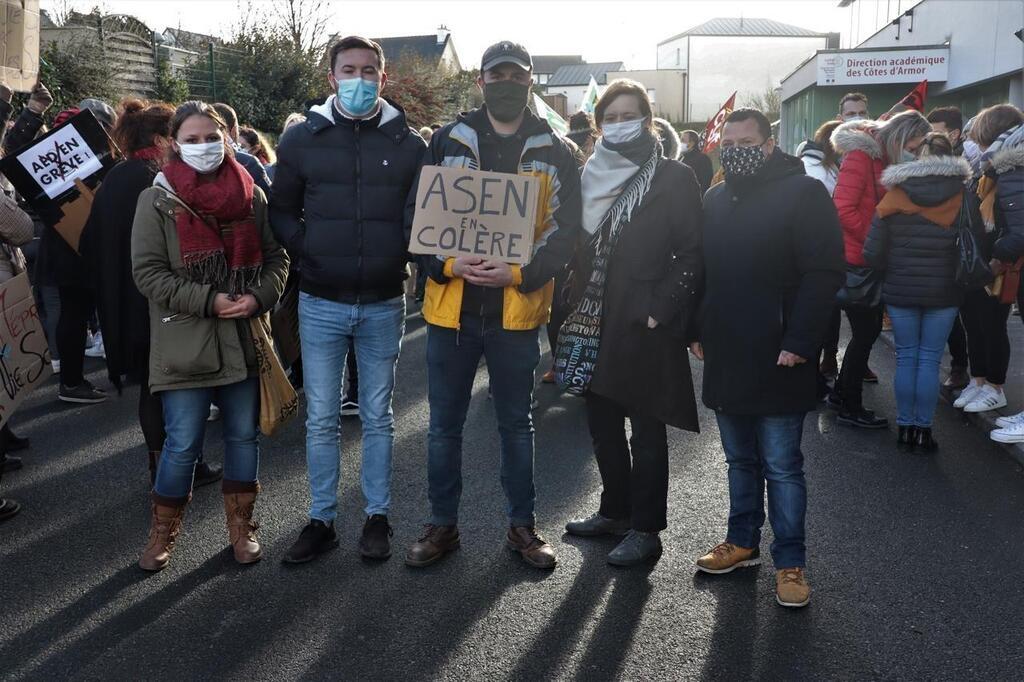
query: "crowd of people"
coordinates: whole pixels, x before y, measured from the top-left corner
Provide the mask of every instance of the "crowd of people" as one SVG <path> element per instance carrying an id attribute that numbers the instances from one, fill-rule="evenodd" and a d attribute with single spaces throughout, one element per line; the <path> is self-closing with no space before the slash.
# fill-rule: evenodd
<path id="1" fill-rule="evenodd" d="M 886 428 L 889 420 L 863 404 L 863 383 L 877 379 L 867 365 L 887 312 L 895 339 L 896 447 L 905 451 L 934 452 L 933 418 L 940 390 L 961 391 L 954 404 L 969 413 L 1000 409 L 1010 352 L 1006 328 L 1024 257 L 1024 113 L 1007 103 L 987 108 L 965 123 L 957 109 L 911 110 L 872 121 L 866 96 L 851 92 L 794 157 L 780 150 L 765 113 L 745 107 L 730 112 L 721 128 L 719 181 L 696 133 L 655 117 L 647 89 L 630 79 L 610 82 L 591 113 L 576 113 L 563 137 L 528 108 L 533 80 L 532 56 L 520 44 L 500 41 L 483 53 L 478 81 L 484 104 L 446 124 L 412 130 L 402 108 L 387 98 L 387 59 L 378 43 L 353 35 L 335 42 L 327 53 L 329 98 L 287 118 L 275 148 L 225 103 L 124 101 L 116 109 L 92 99 L 54 117 L 55 125 L 88 108 L 107 130 L 121 157 L 98 189 L 77 252 L 11 192 L 0 193 L 0 282 L 29 269 L 59 377 L 60 400 L 95 404 L 107 396 L 84 378 L 83 361 L 92 318 L 101 330 L 109 379 L 119 391 L 125 378 L 139 383 L 138 417 L 150 459 L 151 529 L 138 566 L 153 572 L 168 566 L 194 488 L 221 480 L 228 542 L 240 564 L 263 557 L 254 516 L 259 484 L 260 365 L 251 320 L 273 313 L 275 343 L 294 385 L 304 390 L 309 519 L 282 559 L 304 564 L 338 545 L 339 422 L 349 412 L 362 421 L 363 557 L 382 560 L 391 556 L 392 398 L 406 320 L 405 282 L 414 263 L 426 323 L 428 524 L 404 555 L 410 567 L 430 566 L 460 546 L 463 432 L 479 363 L 485 361 L 497 421 L 508 547 L 532 567 L 554 569 L 557 553 L 536 529 L 533 407 L 540 327 L 546 325 L 554 361 L 542 378 L 582 394 L 602 490 L 597 510 L 564 526 L 572 536 L 621 535 L 608 563 L 628 567 L 658 558 L 667 521 L 669 467 L 667 426 L 695 432 L 700 428 L 690 362 L 703 362 L 702 403 L 715 413 L 728 468 L 729 512 L 726 537 L 696 561 L 696 570 L 717 575 L 759 563 L 766 490 L 778 604 L 799 608 L 810 600 L 805 544 L 806 491 L 801 440 L 806 415 L 825 401 L 847 427 Z M 409 256 L 419 176 L 430 165 L 532 176 L 541 184 L 533 251 L 526 266 L 475 256 Z M 5 155 L 40 135 L 52 97 L 40 83 L 11 127 L 11 91 L 0 86 Z M 223 419 L 224 467 L 202 460 L 206 423 Z M 4 471 L 21 465 L 10 453 L 29 445 L 7 422 L 0 433 Z M 1024 443 L 1024 412 L 1001 419 L 993 440 Z M 839 363 L 839 336 L 844 312 L 852 335 Z M 953 359 L 949 376 L 941 383 L 940 364 L 947 343 Z M 0 520 L 16 515 L 19 504 L 3 499 Z M 20 248 L 31 243 L 40 236 L 27 266 Z"/>

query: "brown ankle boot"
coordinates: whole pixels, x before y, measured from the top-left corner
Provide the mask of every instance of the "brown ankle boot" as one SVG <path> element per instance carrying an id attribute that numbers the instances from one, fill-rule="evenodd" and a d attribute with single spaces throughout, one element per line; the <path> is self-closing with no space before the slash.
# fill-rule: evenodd
<path id="1" fill-rule="evenodd" d="M 167 566 L 177 537 L 179 533 L 186 505 L 190 497 L 177 504 L 167 504 L 168 500 L 159 498 L 154 493 L 152 505 L 152 516 L 148 542 L 138 562 L 141 569 L 148 571 L 159 571 Z"/>
<path id="2" fill-rule="evenodd" d="M 226 521 L 229 537 L 236 561 L 241 564 L 253 564 L 262 558 L 262 551 L 255 534 L 258 526 L 253 520 L 254 507 L 259 488 L 258 483 L 240 482 L 224 480 L 223 487 Z"/>

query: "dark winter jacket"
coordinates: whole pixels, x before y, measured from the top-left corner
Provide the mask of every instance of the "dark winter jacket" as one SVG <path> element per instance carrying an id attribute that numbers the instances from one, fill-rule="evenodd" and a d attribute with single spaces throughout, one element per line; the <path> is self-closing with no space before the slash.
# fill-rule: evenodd
<path id="1" fill-rule="evenodd" d="M 347 303 L 379 301 L 401 296 L 407 272 L 408 235 L 404 222 L 405 204 L 426 146 L 421 137 L 409 129 L 403 110 L 387 102 L 373 119 L 358 121 L 334 116 L 334 96 L 308 112 L 306 122 L 291 127 L 280 139 L 277 167 L 271 193 L 271 224 L 277 238 L 299 264 L 302 291 L 323 298 Z"/>
<path id="2" fill-rule="evenodd" d="M 845 271 L 841 232 L 833 203 L 824 185 L 804 174 L 803 162 L 776 149 L 760 173 L 750 179 L 728 180 L 711 188 L 704 199 L 705 288 L 699 334 L 705 357 L 703 400 L 707 407 L 730 414 L 763 415 L 802 413 L 814 409 L 816 402 L 816 361 Z M 783 349 L 808 360 L 792 369 L 776 365 Z"/>
<path id="3" fill-rule="evenodd" d="M 993 249 L 993 257 L 1010 264 L 1024 256 L 1024 145 L 1001 150 L 992 157 L 991 169 L 997 177 L 995 212 L 996 233 L 997 237 Z"/>
<path id="4" fill-rule="evenodd" d="M 961 157 L 939 157 L 929 156 L 916 161 L 891 166 L 883 173 L 882 180 L 889 191 L 880 204 L 863 249 L 864 260 L 875 270 L 884 271 L 883 298 L 885 303 L 900 307 L 954 307 L 962 304 L 963 290 L 956 282 L 956 271 L 959 255 L 956 238 L 961 209 L 966 209 L 970 218 L 972 204 L 965 204 L 967 194 L 965 183 L 971 176 L 970 164 Z"/>
<path id="5" fill-rule="evenodd" d="M 266 196 L 270 196 L 271 181 L 265 167 L 256 157 L 243 151 L 235 149 L 235 159 L 243 166 L 253 179 L 256 186 L 260 188 Z"/>
<path id="6" fill-rule="evenodd" d="M 849 264 L 863 266 L 863 244 L 870 229 L 877 205 L 885 195 L 886 189 L 881 183 L 881 176 L 888 163 L 883 151 L 873 132 L 877 124 L 871 121 L 854 121 L 840 125 L 834 132 L 831 139 L 836 152 L 842 156 L 842 162 L 834 191 L 832 195 L 842 229 L 846 260 Z"/>
<path id="7" fill-rule="evenodd" d="M 702 196 L 709 188 L 711 184 L 713 176 L 713 167 L 710 158 L 698 149 L 690 149 L 682 155 L 681 161 L 693 170 L 698 181 Z"/>
<path id="8" fill-rule="evenodd" d="M 532 259 L 526 266 L 512 265 L 513 284 L 503 290 L 502 326 L 508 330 L 532 330 L 547 322 L 550 316 L 555 275 L 563 269 L 573 252 L 581 225 L 580 177 L 575 157 L 565 141 L 554 134 L 549 125 L 527 110 L 518 134 L 525 138 L 518 165 L 519 174 L 539 178 L 540 184 Z M 456 121 L 435 132 L 422 164 L 460 168 L 479 169 L 481 162 L 479 137 L 487 110 L 483 108 L 459 115 Z M 453 258 L 426 258 L 421 260 L 429 273 L 423 310 L 424 318 L 431 324 L 453 329 L 459 327 L 463 306 L 465 281 L 452 275 Z M 415 194 L 410 194 L 405 221 L 411 227 L 415 211 Z"/>
<path id="9" fill-rule="evenodd" d="M 629 411 L 649 415 L 666 424 L 693 431 L 699 429 L 685 333 L 698 302 L 696 295 L 702 276 L 701 194 L 692 170 L 676 161 L 661 160 L 650 188 L 622 231 L 610 260 L 605 287 L 599 355 L 589 389 L 626 407 Z M 593 246 L 581 244 L 580 250 L 587 265 L 577 270 L 573 278 L 579 291 L 589 278 L 593 256 Z M 648 329 L 648 316 L 658 321 L 657 328 Z"/>
<path id="10" fill-rule="evenodd" d="M 132 230 L 139 195 L 153 184 L 153 180 L 159 170 L 156 162 L 133 159 L 123 161 L 111 168 L 97 192 L 81 240 L 82 256 L 95 283 L 97 312 L 103 334 L 106 362 L 110 379 L 115 386 L 120 385 L 120 376 L 129 373 L 138 376 L 147 363 L 150 338 L 148 303 L 135 284 L 132 272 L 131 249 Z"/>

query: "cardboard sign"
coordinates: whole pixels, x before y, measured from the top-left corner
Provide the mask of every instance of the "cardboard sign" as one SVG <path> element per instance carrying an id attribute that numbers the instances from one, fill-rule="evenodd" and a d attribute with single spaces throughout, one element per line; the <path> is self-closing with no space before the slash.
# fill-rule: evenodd
<path id="1" fill-rule="evenodd" d="M 0 80 L 8 84 L 14 91 L 29 92 L 37 81 L 39 68 L 40 32 L 40 15 L 39 0 L 0 0 Z"/>
<path id="2" fill-rule="evenodd" d="M 85 110 L 31 143 L 0 160 L 0 171 L 37 213 L 45 224 L 54 228 L 77 252 L 81 234 L 91 209 L 93 195 L 106 173 L 117 161 L 113 152 L 117 149 L 91 111 Z"/>
<path id="3" fill-rule="evenodd" d="M 27 273 L 22 273 L 0 285 L 0 381 L 0 426 L 6 422 L 29 393 L 52 374 L 51 360 L 45 336 L 31 292 Z"/>
<path id="4" fill-rule="evenodd" d="M 409 248 L 410 253 L 457 257 L 468 256 L 526 265 L 531 258 L 540 187 L 540 182 L 536 177 L 435 166 L 424 166 L 417 191 L 416 208 Z"/>

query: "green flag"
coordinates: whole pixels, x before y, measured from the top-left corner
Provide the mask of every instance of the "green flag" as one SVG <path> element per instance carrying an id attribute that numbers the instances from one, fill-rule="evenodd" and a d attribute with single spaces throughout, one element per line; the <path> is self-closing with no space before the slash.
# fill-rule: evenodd
<path id="1" fill-rule="evenodd" d="M 540 96 L 534 93 L 534 103 L 538 116 L 546 121 L 556 134 L 564 136 L 569 132 L 569 124 L 556 112 L 547 105 Z"/>
<path id="2" fill-rule="evenodd" d="M 592 74 L 581 104 L 581 110 L 585 112 L 593 114 L 595 112 L 596 104 L 599 98 L 599 88 L 595 79 Z"/>

